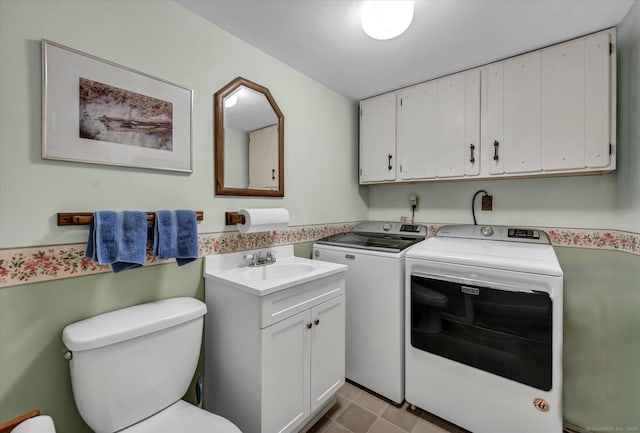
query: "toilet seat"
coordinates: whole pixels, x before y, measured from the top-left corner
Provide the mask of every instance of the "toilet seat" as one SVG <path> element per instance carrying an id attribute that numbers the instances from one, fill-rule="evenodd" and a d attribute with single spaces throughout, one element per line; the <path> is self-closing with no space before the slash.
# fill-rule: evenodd
<path id="1" fill-rule="evenodd" d="M 120 433 L 174 433 L 178 432 L 191 433 L 242 433 L 235 425 L 228 420 L 218 415 L 206 411 L 192 404 L 180 400 L 158 413 L 119 432 Z"/>

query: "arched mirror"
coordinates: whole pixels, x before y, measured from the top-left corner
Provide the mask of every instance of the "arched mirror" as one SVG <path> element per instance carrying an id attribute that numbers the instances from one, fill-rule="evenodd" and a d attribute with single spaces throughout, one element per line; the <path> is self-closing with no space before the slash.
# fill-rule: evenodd
<path id="1" fill-rule="evenodd" d="M 239 76 L 214 94 L 215 130 L 215 190 L 217 195 L 262 196 L 284 197 L 284 117 L 268 89 Z"/>

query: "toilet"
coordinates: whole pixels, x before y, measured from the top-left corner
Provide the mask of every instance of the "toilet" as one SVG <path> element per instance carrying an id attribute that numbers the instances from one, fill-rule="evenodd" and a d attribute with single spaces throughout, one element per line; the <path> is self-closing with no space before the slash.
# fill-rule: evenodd
<path id="1" fill-rule="evenodd" d="M 204 317 L 207 305 L 193 298 L 182 297 L 157 301 L 110 312 L 68 325 L 63 329 L 63 341 L 69 351 L 66 356 L 70 361 L 70 372 L 73 392 L 76 405 L 83 419 L 95 433 L 202 433 L 242 433 L 235 425 L 221 416 L 206 411 L 181 399 L 188 389 L 199 359 Z"/>

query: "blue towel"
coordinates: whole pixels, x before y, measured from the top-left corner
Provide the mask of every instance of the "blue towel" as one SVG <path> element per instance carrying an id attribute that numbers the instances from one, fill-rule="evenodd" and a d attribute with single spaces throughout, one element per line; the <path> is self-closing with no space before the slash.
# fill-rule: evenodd
<path id="1" fill-rule="evenodd" d="M 198 241 L 197 224 L 195 212 L 190 210 L 161 210 L 155 212 L 155 224 L 154 233 L 153 254 L 162 259 L 168 259 L 175 258 L 178 265 L 182 266 L 195 260 L 198 258 Z"/>
<path id="2" fill-rule="evenodd" d="M 86 255 L 102 265 L 111 264 L 114 272 L 130 269 L 143 266 L 145 262 L 147 234 L 146 212 L 136 211 L 110 211 L 98 211 L 94 213 L 94 219 L 90 227 Z"/>

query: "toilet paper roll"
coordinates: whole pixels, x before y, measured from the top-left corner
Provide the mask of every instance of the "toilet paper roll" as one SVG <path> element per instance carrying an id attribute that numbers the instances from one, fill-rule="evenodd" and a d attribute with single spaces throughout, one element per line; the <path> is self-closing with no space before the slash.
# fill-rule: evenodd
<path id="1" fill-rule="evenodd" d="M 248 233 L 277 230 L 282 229 L 287 227 L 289 222 L 289 213 L 287 209 L 281 208 L 264 208 L 262 209 L 241 209 L 238 213 L 244 216 L 245 220 L 245 223 L 236 225 L 239 231 L 243 233 Z"/>

